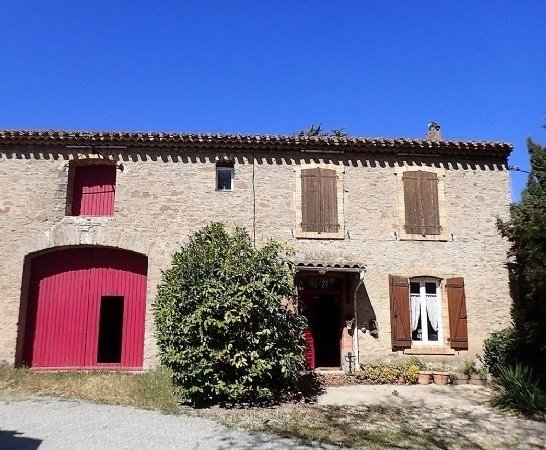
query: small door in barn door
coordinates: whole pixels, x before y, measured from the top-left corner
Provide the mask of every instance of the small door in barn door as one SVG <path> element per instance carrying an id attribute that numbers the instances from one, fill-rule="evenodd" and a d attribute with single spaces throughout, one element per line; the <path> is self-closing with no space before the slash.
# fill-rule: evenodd
<path id="1" fill-rule="evenodd" d="M 138 368 L 142 366 L 147 264 L 146 256 L 117 249 L 83 247 L 59 250 L 35 257 L 32 261 L 28 302 L 24 357 L 25 362 L 35 368 L 85 368 L 106 366 L 129 368 Z"/>
<path id="2" fill-rule="evenodd" d="M 138 367 L 142 365 L 144 332 L 146 290 L 146 279 L 147 263 L 145 257 L 131 252 L 121 252 L 116 249 L 93 249 L 93 262 L 89 275 L 89 325 L 86 339 L 89 343 L 86 347 L 86 365 L 119 365 L 125 367 Z M 120 354 L 118 359 L 111 361 L 107 361 L 113 358 L 113 354 Z M 103 338 L 101 343 L 101 330 Z M 110 346 L 106 350 L 105 345 Z"/>

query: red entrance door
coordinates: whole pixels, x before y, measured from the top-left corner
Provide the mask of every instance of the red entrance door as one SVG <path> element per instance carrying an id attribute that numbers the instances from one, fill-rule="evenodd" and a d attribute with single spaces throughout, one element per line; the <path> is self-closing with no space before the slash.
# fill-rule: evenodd
<path id="1" fill-rule="evenodd" d="M 303 353 L 308 369 L 316 369 L 315 348 L 315 341 L 312 327 L 313 319 L 313 306 L 311 298 L 308 296 L 301 296 L 300 301 L 301 312 L 306 318 L 308 322 L 308 327 L 304 331 L 304 335 L 306 346 Z"/>
<path id="2" fill-rule="evenodd" d="M 53 251 L 36 257 L 32 260 L 28 302 L 24 357 L 25 363 L 34 368 L 75 368 L 114 367 L 137 369 L 142 367 L 146 292 L 147 257 L 131 252 L 117 249 L 84 247 Z"/>

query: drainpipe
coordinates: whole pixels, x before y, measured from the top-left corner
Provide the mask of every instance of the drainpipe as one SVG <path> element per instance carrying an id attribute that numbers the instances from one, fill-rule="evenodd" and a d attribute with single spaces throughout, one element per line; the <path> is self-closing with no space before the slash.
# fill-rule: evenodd
<path id="1" fill-rule="evenodd" d="M 364 284 L 364 270 L 359 270 L 359 280 L 355 288 L 353 302 L 354 313 L 355 321 L 355 325 L 353 335 L 353 352 L 355 356 L 355 370 L 360 370 L 359 347 L 359 326 L 358 319 L 357 300 L 357 296 L 359 288 Z"/>

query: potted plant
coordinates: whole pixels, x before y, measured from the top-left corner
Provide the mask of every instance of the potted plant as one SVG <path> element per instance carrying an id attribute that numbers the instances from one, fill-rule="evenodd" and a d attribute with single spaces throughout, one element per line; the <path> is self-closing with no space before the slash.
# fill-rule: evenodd
<path id="1" fill-rule="evenodd" d="M 441 385 L 447 385 L 449 381 L 449 372 L 443 371 L 435 371 L 434 370 L 433 375 L 434 384 Z"/>
<path id="2" fill-rule="evenodd" d="M 487 375 L 487 371 L 484 367 L 480 369 L 476 369 L 473 373 L 470 374 L 470 384 L 473 385 L 485 386 L 486 384 Z"/>
<path id="3" fill-rule="evenodd" d="M 432 367 L 432 373 L 433 379 L 435 384 L 440 385 L 447 385 L 449 381 L 449 372 L 448 372 L 445 364 L 440 364 Z"/>
<path id="4" fill-rule="evenodd" d="M 462 363 L 459 367 L 459 371 L 453 375 L 453 383 L 457 385 L 461 385 L 470 383 L 469 382 L 471 372 L 472 374 L 475 370 L 475 363 L 471 360 L 467 360 Z"/>
<path id="5" fill-rule="evenodd" d="M 424 370 L 420 370 L 422 371 L 418 371 L 418 383 L 422 385 L 426 385 L 430 384 L 430 380 L 432 373 L 432 371 Z"/>

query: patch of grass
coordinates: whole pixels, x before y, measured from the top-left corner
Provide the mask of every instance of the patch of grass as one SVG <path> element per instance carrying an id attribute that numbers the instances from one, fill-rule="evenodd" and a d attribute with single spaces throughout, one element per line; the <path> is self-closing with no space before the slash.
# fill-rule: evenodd
<path id="1" fill-rule="evenodd" d="M 389 448 L 430 449 L 512 449 L 516 443 L 526 448 L 542 441 L 542 431 L 521 430 L 508 427 L 506 421 L 502 416 L 492 417 L 488 414 L 496 415 L 493 411 L 481 415 L 466 412 L 460 413 L 424 407 L 410 406 L 403 407 L 380 405 L 354 406 L 343 406 L 296 404 L 286 404 L 268 408 L 242 408 L 224 409 L 219 407 L 197 410 L 183 406 L 183 411 L 193 415 L 197 415 L 211 419 L 230 427 L 238 427 L 253 431 L 270 433 L 307 442 L 311 441 L 345 447 L 379 449 Z"/>
<path id="2" fill-rule="evenodd" d="M 55 396 L 65 398 L 75 398 L 100 403 L 126 405 L 144 409 L 156 410 L 171 414 L 179 412 L 179 401 L 173 394 L 170 371 L 162 368 L 157 370 L 137 373 L 92 371 L 86 372 L 81 371 L 59 372 L 36 372 L 24 368 L 14 369 L 8 366 L 0 366 L 0 391 L 6 394 L 21 395 Z"/>
<path id="3" fill-rule="evenodd" d="M 409 422 L 408 408 L 379 405 L 373 405 L 358 407 L 348 407 L 295 404 L 287 404 L 276 407 L 268 408 L 239 408 L 228 410 L 217 408 L 187 412 L 214 420 L 231 427 L 240 427 L 253 431 L 271 433 L 285 437 L 299 439 L 304 442 L 312 441 L 346 447 L 379 449 L 386 448 L 445 448 L 441 440 L 427 430 Z"/>

